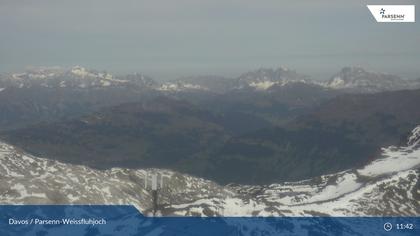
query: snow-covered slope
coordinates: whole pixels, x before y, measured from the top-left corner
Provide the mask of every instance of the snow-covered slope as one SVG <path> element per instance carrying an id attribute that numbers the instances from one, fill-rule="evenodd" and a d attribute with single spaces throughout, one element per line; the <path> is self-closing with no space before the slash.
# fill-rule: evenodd
<path id="1" fill-rule="evenodd" d="M 234 188 L 248 196 L 253 189 L 258 193 L 253 201 L 265 202 L 260 207 L 265 206 L 264 210 L 258 213 L 265 215 L 321 215 L 325 214 L 337 216 L 372 215 L 410 215 L 414 216 L 420 214 L 420 137 L 420 125 L 413 130 L 406 147 L 390 147 L 382 149 L 382 157 L 360 169 L 350 170 L 335 174 L 322 176 L 318 178 L 293 183 L 275 184 L 263 187 L 250 186 L 249 188 L 241 186 Z M 252 212 L 252 205 L 241 202 L 237 208 L 243 210 L 249 208 L 248 213 Z"/>
<path id="2" fill-rule="evenodd" d="M 181 198 L 186 201 L 193 201 L 196 197 L 205 196 L 211 193 L 215 196 L 228 196 L 226 190 L 212 182 L 166 170 L 149 169 L 135 170 L 116 168 L 104 171 L 96 170 L 80 165 L 71 165 L 32 156 L 21 151 L 8 144 L 0 143 L 0 204 L 117 204 L 132 204 L 144 212 L 148 211 L 152 205 L 151 194 L 145 187 L 145 177 L 157 173 L 163 176 L 164 186 L 168 187 L 161 191 L 166 197 L 162 197 L 162 201 L 177 201 Z"/>
<path id="3" fill-rule="evenodd" d="M 406 147 L 390 147 L 382 149 L 382 157 L 362 168 L 350 170 L 303 181 L 257 186 L 234 185 L 222 186 L 210 181 L 167 170 L 155 169 L 134 170 L 118 168 L 107 170 L 95 170 L 87 167 L 67 164 L 32 156 L 4 143 L 0 143 L 0 204 L 65 204 L 69 203 L 80 204 L 133 204 L 143 212 L 148 213 L 152 211 L 152 202 L 151 193 L 145 186 L 145 178 L 155 173 L 163 176 L 163 186 L 159 193 L 159 214 L 168 215 L 201 215 L 210 216 L 214 215 L 237 216 L 293 216 L 316 215 L 351 216 L 375 216 L 390 215 L 416 216 L 420 214 L 420 126 L 413 130 Z"/>

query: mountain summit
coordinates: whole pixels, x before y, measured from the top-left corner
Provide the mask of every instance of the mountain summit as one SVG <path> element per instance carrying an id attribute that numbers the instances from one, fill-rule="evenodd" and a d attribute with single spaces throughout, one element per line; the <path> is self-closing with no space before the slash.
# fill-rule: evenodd
<path id="1" fill-rule="evenodd" d="M 368 71 L 360 67 L 344 67 L 340 72 L 335 75 L 326 83 L 326 87 L 334 89 L 341 89 L 348 90 L 354 92 L 359 92 L 370 93 L 386 91 L 394 90 L 409 89 L 413 89 L 413 87 L 419 87 L 420 85 L 418 82 L 403 79 L 398 76 L 390 74 L 380 73 Z"/>
<path id="2" fill-rule="evenodd" d="M 307 77 L 285 67 L 280 67 L 274 70 L 270 68 L 261 68 L 257 70 L 245 73 L 239 76 L 237 80 L 239 84 L 239 88 L 248 87 L 253 88 L 257 90 L 266 90 L 270 88 L 275 85 L 283 86 L 289 83 L 298 82 L 307 82 Z"/>

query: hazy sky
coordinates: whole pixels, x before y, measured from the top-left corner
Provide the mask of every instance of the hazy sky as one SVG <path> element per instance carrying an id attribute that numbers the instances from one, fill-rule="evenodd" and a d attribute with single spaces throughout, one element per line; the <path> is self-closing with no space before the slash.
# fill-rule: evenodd
<path id="1" fill-rule="evenodd" d="M 0 0 L 0 72 L 20 71 L 29 66 L 65 66 L 81 65 L 90 68 L 110 71 L 115 73 L 142 72 L 157 78 L 172 78 L 185 75 L 214 74 L 233 76 L 245 71 L 265 67 L 277 67 L 282 65 L 317 78 L 329 77 L 343 66 L 356 65 L 369 69 L 399 74 L 411 78 L 420 77 L 420 0 L 369 1 L 353 0 L 310 0 L 306 1 L 292 0 L 285 1 L 277 0 L 88 0 Z M 417 4 L 417 23 L 376 23 L 365 5 L 374 4 Z"/>

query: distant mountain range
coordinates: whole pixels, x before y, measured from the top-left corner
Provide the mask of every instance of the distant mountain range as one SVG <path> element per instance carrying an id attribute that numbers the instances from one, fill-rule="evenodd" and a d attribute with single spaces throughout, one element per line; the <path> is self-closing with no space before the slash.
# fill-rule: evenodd
<path id="1" fill-rule="evenodd" d="M 152 87 L 156 85 L 155 81 L 149 77 L 140 74 L 136 74 L 123 76 L 114 76 L 109 73 L 92 70 L 88 70 L 84 67 L 76 66 L 68 70 L 59 68 L 35 68 L 22 73 L 17 73 L 9 75 L 3 75 L 0 79 L 0 87 L 4 89 L 17 87 L 18 88 L 30 88 L 34 87 L 55 88 L 70 88 L 89 89 L 113 86 L 111 87 L 126 87 L 135 86 L 141 88 Z"/>
<path id="2" fill-rule="evenodd" d="M 23 73 L 0 76 L 0 111 L 0 130 L 17 128 L 30 124 L 34 124 L 42 121 L 47 122 L 75 117 L 92 112 L 102 107 L 116 105 L 127 102 L 139 101 L 147 98 L 153 96 L 154 91 L 152 88 L 156 83 L 149 77 L 138 74 L 128 75 L 119 77 L 113 76 L 108 73 L 88 70 L 82 67 L 75 67 L 69 70 L 57 68 L 47 68 L 33 69 Z"/>
<path id="3" fill-rule="evenodd" d="M 51 68 L 33 69 L 21 74 L 1 75 L 0 83 L 0 137 L 17 146 L 37 155 L 75 164 L 82 164 L 96 168 L 128 167 L 135 168 L 154 167 L 171 169 L 195 175 L 223 183 L 261 184 L 304 179 L 362 166 L 379 155 L 381 147 L 399 144 L 413 126 L 420 122 L 418 80 L 405 80 L 396 76 L 366 71 L 360 68 L 345 68 L 327 81 L 315 81 L 290 69 L 261 69 L 243 74 L 236 78 L 209 76 L 182 78 L 171 82 L 159 83 L 148 77 L 140 74 L 118 76 L 79 67 L 69 69 Z"/>
<path id="4" fill-rule="evenodd" d="M 163 91 L 170 91 L 174 92 L 198 90 L 204 90 L 216 92 L 223 92 L 237 90 L 274 91 L 279 87 L 296 83 L 307 84 L 333 90 L 339 90 L 343 92 L 360 93 L 371 93 L 407 89 L 413 89 L 420 88 L 420 78 L 416 80 L 411 80 L 403 79 L 395 75 L 367 71 L 359 67 L 346 67 L 336 74 L 329 80 L 321 81 L 310 79 L 310 77 L 300 74 L 293 70 L 282 67 L 275 70 L 264 68 L 245 73 L 236 78 L 231 79 L 213 76 L 193 78 L 181 79 L 171 82 L 164 83 L 159 89 Z"/>
<path id="5" fill-rule="evenodd" d="M 175 92 L 199 90 L 220 93 L 241 89 L 250 89 L 258 91 L 266 91 L 276 87 L 283 86 L 293 83 L 302 83 L 315 85 L 330 89 L 342 90 L 361 93 L 370 93 L 406 89 L 413 89 L 420 88 L 420 78 L 416 80 L 409 80 L 403 79 L 395 75 L 375 72 L 367 71 L 359 67 L 346 67 L 336 74 L 329 80 L 321 81 L 314 80 L 293 70 L 283 67 L 275 69 L 265 68 L 261 68 L 257 70 L 244 73 L 236 78 L 227 78 L 220 76 L 203 76 L 187 77 L 167 82 L 159 83 L 147 76 L 140 74 L 134 74 L 122 76 L 116 76 L 104 71 L 89 70 L 80 66 L 76 66 L 70 69 L 54 68 L 34 68 L 22 73 L 8 74 L 0 76 L 0 91 L 12 87 L 27 88 L 36 86 L 50 88 L 83 88 L 114 87 L 129 87 L 133 86 L 144 89 L 147 88 L 165 92 Z"/>

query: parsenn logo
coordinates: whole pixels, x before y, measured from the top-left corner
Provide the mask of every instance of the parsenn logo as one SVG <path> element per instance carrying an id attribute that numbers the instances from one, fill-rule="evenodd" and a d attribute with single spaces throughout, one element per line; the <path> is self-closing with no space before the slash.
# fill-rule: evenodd
<path id="1" fill-rule="evenodd" d="M 385 13 L 385 9 L 381 8 L 380 13 L 382 15 L 386 14 Z"/>
<path id="2" fill-rule="evenodd" d="M 379 22 L 415 22 L 415 5 L 367 5 L 368 8 L 378 23 Z"/>

